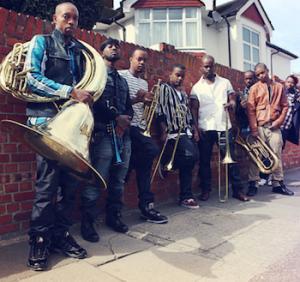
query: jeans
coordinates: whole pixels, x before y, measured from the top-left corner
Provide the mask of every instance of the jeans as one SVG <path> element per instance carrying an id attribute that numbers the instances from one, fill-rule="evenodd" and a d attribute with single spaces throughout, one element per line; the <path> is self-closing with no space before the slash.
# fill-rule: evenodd
<path id="1" fill-rule="evenodd" d="M 30 226 L 29 235 L 34 236 L 41 235 L 50 237 L 52 235 L 58 236 L 64 234 L 72 224 L 71 215 L 75 202 L 76 191 L 80 183 L 66 171 L 61 168 L 56 161 L 49 160 L 37 154 L 37 177 L 35 185 L 35 197 L 33 205 Z M 60 187 L 60 197 L 57 196 Z"/>
<path id="2" fill-rule="evenodd" d="M 151 191 L 151 173 L 153 161 L 159 153 L 158 147 L 155 143 L 152 138 L 144 136 L 141 130 L 137 127 L 131 127 L 130 132 L 131 139 L 132 143 L 132 148 L 131 163 L 132 167 L 136 170 L 136 178 L 138 190 L 139 208 L 142 209 L 146 207 L 150 203 L 154 202 L 154 195 Z"/>
<path id="3" fill-rule="evenodd" d="M 195 165 L 198 160 L 198 155 L 199 157 L 198 150 L 196 144 L 193 140 L 186 135 L 182 135 L 179 140 L 174 159 L 174 163 L 173 168 L 174 170 L 179 169 L 180 191 L 179 200 L 181 201 L 187 199 L 193 198 L 192 189 L 192 171 Z M 172 139 L 167 142 L 166 149 L 161 161 L 163 165 L 167 164 L 170 160 L 173 149 L 176 140 Z"/>
<path id="4" fill-rule="evenodd" d="M 199 167 L 200 185 L 202 189 L 202 193 L 211 191 L 211 178 L 212 180 L 211 171 L 211 158 L 212 154 L 213 146 L 216 143 L 219 146 L 221 154 L 221 157 L 224 158 L 226 151 L 226 147 L 225 142 L 222 142 L 220 146 L 218 140 L 218 131 L 200 131 L 200 140 L 198 144 L 199 145 L 200 161 Z M 233 163 L 228 165 L 228 176 L 232 186 L 233 194 L 237 194 L 242 191 L 243 188 L 240 176 L 240 172 L 239 167 L 237 163 Z M 230 153 L 233 159 L 235 159 L 234 154 L 234 139 L 229 129 L 229 147 Z M 225 130 L 221 134 L 221 138 L 225 138 Z"/>
<path id="5" fill-rule="evenodd" d="M 125 179 L 129 165 L 131 150 L 131 142 L 128 134 L 125 134 L 122 139 L 122 149 L 120 153 L 123 164 L 115 165 L 115 150 L 112 143 L 112 136 L 105 132 L 99 132 L 94 138 L 94 140 L 91 146 L 91 158 L 92 164 L 95 168 L 103 177 L 107 184 L 108 194 L 106 204 L 106 210 L 107 214 L 120 211 L 123 205 L 122 199 Z M 89 185 L 82 190 L 81 195 L 81 207 L 83 216 L 88 217 L 93 220 L 98 216 L 97 200 L 99 199 L 100 193 L 99 187 Z"/>

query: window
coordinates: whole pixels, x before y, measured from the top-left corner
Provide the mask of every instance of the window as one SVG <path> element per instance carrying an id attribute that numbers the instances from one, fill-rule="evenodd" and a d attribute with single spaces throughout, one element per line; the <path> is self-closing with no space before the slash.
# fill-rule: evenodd
<path id="1" fill-rule="evenodd" d="M 200 22 L 198 12 L 198 8 L 165 8 L 163 9 L 142 9 L 138 10 L 138 25 L 137 33 L 138 43 L 146 47 L 163 42 L 173 45 L 177 48 L 195 48 L 199 47 L 199 28 L 198 23 Z"/>
<path id="2" fill-rule="evenodd" d="M 259 62 L 260 58 L 260 54 L 259 49 L 260 48 L 259 41 L 259 33 L 247 27 L 243 27 L 243 53 L 244 71 L 252 69 L 253 70 L 255 65 Z"/>

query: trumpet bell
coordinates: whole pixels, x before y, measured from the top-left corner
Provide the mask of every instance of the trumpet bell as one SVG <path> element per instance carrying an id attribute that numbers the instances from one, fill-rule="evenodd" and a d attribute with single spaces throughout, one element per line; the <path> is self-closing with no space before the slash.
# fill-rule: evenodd
<path id="1" fill-rule="evenodd" d="M 47 122 L 35 127 L 30 127 L 11 120 L 5 120 L 1 121 L 2 129 L 10 133 L 18 132 L 25 143 L 35 152 L 51 160 L 57 161 L 61 166 L 69 168 L 74 176 L 88 183 L 96 185 L 106 189 L 106 184 L 104 179 L 90 163 L 89 148 L 89 144 L 94 124 L 93 116 L 89 107 L 85 104 L 75 101 L 69 101 L 58 114 Z"/>

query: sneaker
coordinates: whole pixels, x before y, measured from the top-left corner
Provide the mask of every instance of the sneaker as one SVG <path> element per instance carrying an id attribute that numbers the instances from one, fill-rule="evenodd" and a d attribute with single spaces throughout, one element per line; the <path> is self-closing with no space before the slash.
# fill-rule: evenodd
<path id="1" fill-rule="evenodd" d="M 272 186 L 272 179 L 270 177 L 267 183 L 268 186 Z"/>
<path id="2" fill-rule="evenodd" d="M 86 216 L 83 216 L 81 223 L 81 235 L 84 240 L 91 242 L 98 242 L 100 238 L 94 226 L 94 224 L 93 220 Z"/>
<path id="3" fill-rule="evenodd" d="M 37 236 L 35 237 L 31 237 L 29 241 L 30 247 L 29 257 L 27 262 L 27 266 L 33 270 L 36 271 L 42 271 L 46 269 L 48 265 L 49 249 L 50 241 L 41 236 Z"/>
<path id="4" fill-rule="evenodd" d="M 127 225 L 121 220 L 121 214 L 118 210 L 117 212 L 115 212 L 107 214 L 106 219 L 106 225 L 111 228 L 115 231 L 121 233 L 126 233 L 129 229 Z"/>
<path id="5" fill-rule="evenodd" d="M 279 181 L 280 186 L 273 187 L 272 192 L 274 193 L 278 193 L 283 195 L 292 196 L 294 195 L 294 192 L 290 190 L 284 185 L 283 181 Z"/>
<path id="6" fill-rule="evenodd" d="M 247 196 L 251 196 L 251 197 L 256 195 L 257 193 L 257 188 L 255 184 L 255 181 L 249 181 L 248 192 L 247 191 Z"/>
<path id="7" fill-rule="evenodd" d="M 180 206 L 185 207 L 191 209 L 198 209 L 199 207 L 199 206 L 195 199 L 191 198 L 189 199 L 185 199 L 180 202 Z"/>
<path id="8" fill-rule="evenodd" d="M 159 224 L 163 224 L 168 222 L 168 218 L 165 216 L 160 214 L 160 212 L 154 209 L 154 205 L 153 203 L 149 203 L 146 207 L 142 208 L 141 209 L 141 219 L 143 219 L 147 221 L 147 222 Z"/>
<path id="9" fill-rule="evenodd" d="M 259 186 L 263 186 L 267 184 L 267 180 L 263 178 L 262 178 L 257 182 Z"/>
<path id="10" fill-rule="evenodd" d="M 64 232 L 66 233 L 62 236 L 56 237 L 54 243 L 53 241 L 53 246 L 54 250 L 59 250 L 65 255 L 69 257 L 81 259 L 83 259 L 87 257 L 87 251 L 79 245 L 78 244 L 75 240 L 70 234 L 69 232 Z"/>

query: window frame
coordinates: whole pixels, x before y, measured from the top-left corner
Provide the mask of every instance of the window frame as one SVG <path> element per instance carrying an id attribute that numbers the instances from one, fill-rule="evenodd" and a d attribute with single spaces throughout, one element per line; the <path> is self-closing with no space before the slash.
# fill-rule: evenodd
<path id="1" fill-rule="evenodd" d="M 136 32 L 137 44 L 145 45 L 143 44 L 145 43 L 141 40 L 141 36 L 139 32 L 140 28 L 140 24 L 149 24 L 150 38 L 150 42 L 149 46 L 144 47 L 149 47 L 153 45 L 161 43 L 161 42 L 153 42 L 153 23 L 166 23 L 167 34 L 162 42 L 170 44 L 170 23 L 181 23 L 182 27 L 182 46 L 175 46 L 176 49 L 194 49 L 199 48 L 200 44 L 200 22 L 201 18 L 200 9 L 197 7 L 171 7 L 169 8 L 153 8 L 137 9 L 135 12 L 136 23 L 135 23 L 137 27 Z M 192 23 L 196 24 L 196 45 L 187 45 L 187 23 Z M 160 20 L 153 20 L 153 10 L 166 10 L 166 19 Z M 182 9 L 182 19 L 170 19 L 170 15 L 169 10 L 174 9 Z M 186 18 L 187 13 L 187 9 L 196 9 L 195 18 Z M 141 19 L 141 11 L 148 10 L 150 15 L 148 19 Z"/>
<path id="2" fill-rule="evenodd" d="M 261 33 L 253 28 L 246 25 L 242 25 L 242 35 L 241 33 L 242 42 L 243 66 L 243 70 L 246 71 L 250 69 L 253 70 L 255 65 L 260 61 L 261 55 Z M 246 44 L 249 48 L 250 46 L 250 60 L 246 59 L 245 56 L 244 47 Z M 244 40 L 244 29 L 248 30 L 250 33 L 250 42 Z M 258 51 L 258 61 L 254 61 L 253 54 L 253 48 L 257 49 Z M 252 38 L 253 34 L 256 34 L 258 37 L 258 45 L 254 44 Z M 245 64 L 252 66 L 250 67 L 245 67 Z"/>

